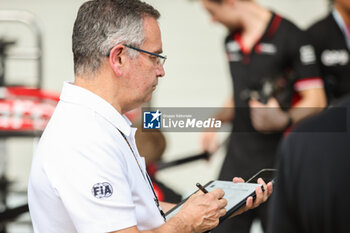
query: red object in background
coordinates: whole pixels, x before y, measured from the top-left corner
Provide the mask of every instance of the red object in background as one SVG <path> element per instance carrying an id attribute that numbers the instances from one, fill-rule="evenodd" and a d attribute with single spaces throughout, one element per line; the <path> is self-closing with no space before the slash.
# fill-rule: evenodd
<path id="1" fill-rule="evenodd" d="M 59 100 L 59 93 L 41 90 L 41 89 L 32 88 L 21 86 L 16 86 L 12 87 L 0 87 L 0 131 L 17 132 L 42 131 L 46 126 Z"/>
<path id="2" fill-rule="evenodd" d="M 130 121 L 134 123 L 138 120 L 139 120 L 142 115 L 141 114 L 142 111 L 141 110 L 142 108 L 140 107 L 135 109 L 134 109 L 126 113 L 125 114 Z"/>
<path id="3" fill-rule="evenodd" d="M 156 163 L 152 163 L 152 164 L 146 166 L 146 168 L 147 172 L 152 179 L 154 178 L 157 171 L 158 170 L 157 165 Z"/>
<path id="4" fill-rule="evenodd" d="M 159 201 L 164 201 L 164 194 L 162 190 L 158 185 L 153 182 L 152 183 L 153 187 L 156 195 L 157 195 Z"/>

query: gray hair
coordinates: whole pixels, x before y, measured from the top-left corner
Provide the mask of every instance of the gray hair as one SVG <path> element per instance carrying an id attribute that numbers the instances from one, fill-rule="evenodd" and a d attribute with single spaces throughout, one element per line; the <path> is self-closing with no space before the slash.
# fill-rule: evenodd
<path id="1" fill-rule="evenodd" d="M 72 39 L 72 47 L 74 58 L 74 71 L 76 75 L 94 75 L 99 69 L 103 60 L 114 46 L 122 43 L 126 43 L 138 47 L 142 45 L 144 41 L 143 26 L 143 17 L 148 16 L 158 19 L 161 15 L 158 11 L 148 4 L 137 0 L 91 0 L 83 4 L 80 8 L 74 25 Z M 128 50 L 129 55 L 134 58 L 139 54 L 133 50 Z"/>

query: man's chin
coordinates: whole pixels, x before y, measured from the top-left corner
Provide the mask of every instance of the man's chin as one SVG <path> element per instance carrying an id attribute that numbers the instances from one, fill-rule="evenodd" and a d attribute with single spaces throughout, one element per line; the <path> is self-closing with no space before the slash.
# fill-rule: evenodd
<path id="1" fill-rule="evenodd" d="M 145 103 L 147 103 L 151 101 L 152 97 L 152 91 L 149 95 L 148 94 L 144 100 Z"/>

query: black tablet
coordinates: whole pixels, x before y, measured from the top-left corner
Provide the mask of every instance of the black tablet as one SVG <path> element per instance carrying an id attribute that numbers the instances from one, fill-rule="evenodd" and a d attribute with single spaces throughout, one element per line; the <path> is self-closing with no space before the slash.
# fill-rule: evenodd
<path id="1" fill-rule="evenodd" d="M 232 181 L 228 181 L 214 180 L 204 185 L 205 189 L 209 191 L 209 192 L 219 188 L 224 190 L 225 193 L 224 198 L 227 199 L 228 205 L 225 207 L 227 212 L 226 215 L 220 218 L 220 223 L 233 214 L 241 208 L 245 206 L 247 198 L 251 196 L 255 199 L 256 195 L 255 191 L 256 187 L 261 186 L 260 184 L 248 183 L 233 183 Z M 184 203 L 191 195 L 185 199 L 166 213 L 166 219 L 168 220 L 172 217 L 178 213 Z"/>
<path id="2" fill-rule="evenodd" d="M 266 168 L 268 169 L 263 169 L 258 172 L 259 173 L 254 174 L 251 178 L 246 181 L 248 183 L 257 183 L 257 180 L 260 178 L 262 178 L 266 184 L 270 182 L 275 183 L 277 179 L 276 175 L 277 173 L 277 169 L 272 169 Z"/>

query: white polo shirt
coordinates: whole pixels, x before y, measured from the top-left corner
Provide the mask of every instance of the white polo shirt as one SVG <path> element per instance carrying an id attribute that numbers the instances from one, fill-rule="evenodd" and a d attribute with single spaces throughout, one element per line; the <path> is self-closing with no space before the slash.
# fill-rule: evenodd
<path id="1" fill-rule="evenodd" d="M 154 196 L 150 186 L 145 180 L 127 143 L 118 130 L 124 133 L 133 149 L 143 172 L 146 174 L 144 158 L 138 155 L 134 137 L 136 129 L 130 127 L 130 123 L 125 116 L 120 115 L 116 109 L 102 98 L 85 89 L 69 83 L 64 83 L 59 103 L 41 138 L 33 159 L 28 188 L 28 195 L 29 207 L 35 233 L 71 233 L 75 232 L 92 233 L 115 231 L 137 225 L 139 230 L 147 230 L 155 228 L 165 223 L 154 201 Z"/>

